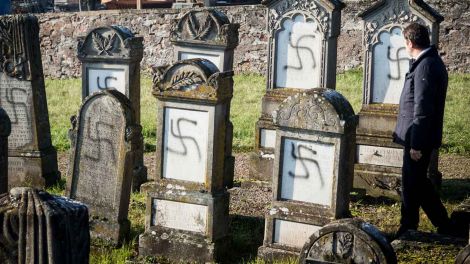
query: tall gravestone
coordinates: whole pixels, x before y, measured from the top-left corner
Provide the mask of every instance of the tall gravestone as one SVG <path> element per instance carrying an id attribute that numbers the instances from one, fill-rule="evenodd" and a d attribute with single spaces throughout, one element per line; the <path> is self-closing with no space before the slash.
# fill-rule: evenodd
<path id="1" fill-rule="evenodd" d="M 437 45 L 438 41 L 439 23 L 444 19 L 422 1 L 416 0 L 382 0 L 359 15 L 364 19 L 363 41 L 364 45 L 364 66 L 363 99 L 362 109 L 359 113 L 359 124 L 357 130 L 357 153 L 355 169 L 355 178 L 354 187 L 367 190 L 370 195 L 382 195 L 392 197 L 398 197 L 401 184 L 401 172 L 403 151 L 402 147 L 392 142 L 392 136 L 396 123 L 399 99 L 403 88 L 406 73 L 409 68 L 409 58 L 406 51 L 402 32 L 408 23 L 417 22 L 427 26 L 431 34 L 431 43 Z M 430 169 L 431 173 L 437 174 L 437 157 L 435 152 Z"/>
<path id="2" fill-rule="evenodd" d="M 145 256 L 164 256 L 176 261 L 207 263 L 221 260 L 226 252 L 230 241 L 229 231 L 229 193 L 225 190 L 224 177 L 226 142 L 225 135 L 228 129 L 227 125 L 228 115 L 226 106 L 232 98 L 233 88 L 232 72 L 219 72 L 214 64 L 204 59 L 192 59 L 178 62 L 169 67 L 155 68 L 154 83 L 154 94 L 157 99 L 157 137 L 156 174 L 153 182 L 144 184 L 147 196 L 145 231 L 139 238 L 139 254 Z"/>
<path id="3" fill-rule="evenodd" d="M 8 191 L 8 137 L 11 132 L 11 123 L 9 118 L 6 112 L 0 107 L 0 194 L 7 193 Z"/>
<path id="4" fill-rule="evenodd" d="M 263 3 L 269 7 L 267 11 L 269 36 L 268 49 L 268 61 L 267 90 L 262 100 L 262 109 L 261 116 L 256 125 L 255 148 L 257 152 L 251 157 L 250 168 L 250 177 L 255 180 L 269 181 L 272 174 L 274 156 L 276 128 L 271 119 L 271 114 L 285 98 L 311 88 L 335 88 L 336 82 L 336 62 L 337 38 L 340 32 L 341 16 L 341 9 L 345 6 L 340 1 L 334 0 L 268 0 Z"/>
<path id="5" fill-rule="evenodd" d="M 9 187 L 28 185 L 38 187 L 51 186 L 61 177 L 57 167 L 57 157 L 55 149 L 52 145 L 43 72 L 39 44 L 39 26 L 37 18 L 31 15 L 19 15 L 17 16 L 4 16 L 0 18 L 0 105 L 9 115 L 11 122 L 11 133 L 8 144 L 8 159 Z"/>
<path id="6" fill-rule="evenodd" d="M 82 64 L 82 99 L 98 91 L 109 89 L 114 89 L 125 95 L 130 99 L 134 112 L 136 123 L 140 125 L 140 65 L 143 55 L 143 37 L 136 37 L 129 29 L 119 26 L 109 26 L 96 28 L 90 31 L 87 36 L 83 38 L 79 38 L 78 51 L 78 57 Z M 136 158 L 133 181 L 133 189 L 137 191 L 141 184 L 147 180 L 147 169 L 144 165 L 143 154 L 143 136 L 136 150 Z"/>
<path id="7" fill-rule="evenodd" d="M 130 223 L 127 217 L 130 198 L 132 178 L 136 152 L 140 143 L 141 135 L 141 127 L 135 123 L 134 116 L 130 101 L 121 93 L 115 90 L 104 90 L 87 97 L 80 109 L 76 125 L 73 130 L 75 141 L 71 153 L 66 192 L 69 197 L 89 205 L 91 235 L 111 244 L 119 244 L 128 234 L 130 230 Z"/>
<path id="8" fill-rule="evenodd" d="M 234 49 L 238 46 L 238 32 L 239 24 L 231 23 L 225 14 L 218 10 L 212 9 L 207 9 L 203 10 L 194 10 L 186 13 L 179 19 L 173 21 L 172 30 L 170 34 L 170 39 L 174 46 L 175 61 L 197 58 L 207 59 L 216 65 L 221 72 L 231 71 L 233 68 Z M 230 103 L 227 104 L 227 121 L 225 163 L 225 185 L 229 188 L 233 186 L 233 176 L 235 158 L 232 155 L 233 124 L 229 121 L 230 111 Z"/>
<path id="9" fill-rule="evenodd" d="M 357 123 L 357 119 L 350 104 L 342 95 L 331 89 L 318 88 L 310 90 L 288 97 L 273 114 L 273 122 L 277 126 L 274 168 L 272 176 L 273 188 L 273 199 L 271 208 L 266 215 L 264 242 L 258 251 L 258 256 L 267 260 L 298 256 L 302 247 L 310 235 L 332 220 L 349 216 L 349 193 L 352 187 L 355 149 L 355 131 Z"/>

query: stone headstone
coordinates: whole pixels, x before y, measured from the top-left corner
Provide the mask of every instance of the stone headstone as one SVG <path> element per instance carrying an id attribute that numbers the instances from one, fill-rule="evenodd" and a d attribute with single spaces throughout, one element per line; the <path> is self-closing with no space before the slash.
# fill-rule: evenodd
<path id="1" fill-rule="evenodd" d="M 130 102 L 123 94 L 115 90 L 104 90 L 87 97 L 80 109 L 74 131 L 76 140 L 71 152 L 70 163 L 66 189 L 68 197 L 87 204 L 90 210 L 90 220 L 92 236 L 100 239 L 110 244 L 119 244 L 128 234 L 131 225 L 127 217 L 131 190 L 132 170 L 135 166 L 135 151 L 141 139 L 141 127 L 135 123 L 133 112 Z"/>
<path id="2" fill-rule="evenodd" d="M 5 194 L 0 195 L 0 218 L 2 222 L 0 229 L 0 263 L 6 263 L 10 264 L 17 263 L 33 264 L 40 263 L 57 263 L 80 264 L 89 262 L 90 244 L 88 213 L 86 205 L 68 199 L 64 197 L 54 196 L 36 189 L 20 187 L 16 187 L 11 190 L 9 195 Z"/>
<path id="3" fill-rule="evenodd" d="M 455 263 L 456 264 L 466 264 L 470 263 L 470 245 L 467 245 L 465 248 L 460 251 L 456 258 Z"/>
<path id="4" fill-rule="evenodd" d="M 9 118 L 6 112 L 0 107 L 0 194 L 7 193 L 8 191 L 8 137 L 11 132 L 11 123 Z"/>
<path id="5" fill-rule="evenodd" d="M 136 123 L 140 125 L 140 65 L 143 55 L 143 37 L 137 37 L 127 28 L 121 26 L 98 27 L 90 31 L 87 36 L 79 39 L 78 50 L 78 57 L 82 64 L 82 100 L 95 92 L 110 89 L 115 89 L 125 95 L 130 99 L 134 112 Z M 133 189 L 138 190 L 141 184 L 147 180 L 147 169 L 144 165 L 143 158 L 143 136 L 135 152 L 136 163 L 135 164 L 133 182 Z"/>
<path id="6" fill-rule="evenodd" d="M 287 98 L 273 114 L 273 122 L 277 126 L 275 156 L 273 174 L 273 200 L 271 209 L 266 215 L 265 233 L 263 246 L 258 249 L 258 256 L 268 260 L 290 256 L 296 257 L 303 245 L 310 235 L 332 220 L 349 216 L 349 193 L 352 187 L 355 149 L 355 132 L 357 119 L 349 102 L 341 95 L 334 90 L 319 88 L 305 91 Z"/>
<path id="7" fill-rule="evenodd" d="M 402 32 L 408 23 L 417 22 L 427 26 L 431 34 L 431 43 L 437 45 L 438 41 L 439 23 L 444 19 L 423 1 L 417 0 L 385 0 L 379 2 L 359 15 L 364 21 L 364 67 L 363 100 L 362 108 L 359 114 L 359 124 L 357 130 L 357 155 L 356 159 L 354 187 L 360 189 L 365 189 L 368 194 L 376 196 L 386 196 L 398 199 L 401 185 L 401 173 L 403 150 L 400 146 L 392 142 L 392 136 L 396 123 L 399 99 L 403 87 L 405 75 L 409 68 L 409 59 L 406 51 Z M 434 153 L 430 167 L 431 173 L 438 174 L 437 167 L 437 153 Z"/>
<path id="8" fill-rule="evenodd" d="M 16 186 L 30 186 L 41 187 L 53 185 L 60 177 L 57 167 L 56 149 L 52 146 L 43 72 L 39 44 L 39 26 L 37 18 L 31 15 L 19 15 L 17 16 L 4 16 L 0 18 L 0 105 L 9 115 L 11 122 L 11 133 L 8 144 L 9 152 L 9 182 L 9 188 Z"/>
<path id="9" fill-rule="evenodd" d="M 364 263 L 393 264 L 397 263 L 396 254 L 384 235 L 372 225 L 361 220 L 357 219 L 343 219 L 328 224 L 311 235 L 304 245 L 301 252 L 299 263 L 305 264 L 310 263 Z"/>
<path id="10" fill-rule="evenodd" d="M 231 23 L 225 14 L 218 10 L 214 9 L 206 9 L 204 10 L 193 10 L 186 13 L 179 19 L 173 21 L 172 30 L 170 34 L 170 39 L 174 47 L 175 61 L 197 58 L 207 59 L 216 65 L 221 72 L 230 71 L 233 69 L 233 64 L 234 50 L 238 44 L 238 34 L 239 24 Z M 231 154 L 233 134 L 233 125 L 228 118 L 230 115 L 230 103 L 226 103 L 227 111 L 227 121 L 225 164 L 225 185 L 230 189 L 233 185 L 233 176 L 235 158 Z"/>
<path id="11" fill-rule="evenodd" d="M 252 156 L 250 171 L 250 178 L 254 180 L 269 181 L 272 174 L 274 156 L 276 127 L 271 120 L 271 114 L 285 98 L 310 88 L 335 88 L 336 84 L 337 38 L 340 32 L 342 2 L 335 0 L 267 0 L 262 3 L 268 6 L 268 30 L 269 34 L 268 49 L 268 66 L 267 89 L 262 101 L 262 109 L 261 116 L 256 125 L 255 148 L 258 154 Z"/>
<path id="12" fill-rule="evenodd" d="M 214 64 L 204 59 L 192 59 L 178 62 L 169 67 L 156 68 L 154 78 L 154 94 L 157 99 L 157 138 L 156 173 L 154 181 L 143 185 L 147 193 L 145 232 L 139 238 L 139 254 L 143 256 L 164 256 L 174 261 L 195 262 L 219 262 L 227 251 L 230 240 L 229 231 L 229 193 L 225 190 L 224 177 L 225 170 L 226 136 L 228 115 L 226 106 L 232 98 L 233 88 L 232 72 L 219 72 Z"/>

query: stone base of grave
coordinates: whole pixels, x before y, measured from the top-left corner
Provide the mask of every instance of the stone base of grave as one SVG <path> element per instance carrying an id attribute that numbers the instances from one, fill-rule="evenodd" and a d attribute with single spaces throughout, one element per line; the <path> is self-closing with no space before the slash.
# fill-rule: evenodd
<path id="1" fill-rule="evenodd" d="M 400 198 L 401 178 L 401 168 L 381 166 L 364 164 L 355 164 L 354 171 L 354 178 L 353 189 L 362 193 L 366 193 L 371 196 L 376 197 L 382 196 L 398 200 Z"/>
<path id="2" fill-rule="evenodd" d="M 125 219 L 120 222 L 113 222 L 106 219 L 98 219 L 92 216 L 90 218 L 90 235 L 92 239 L 98 240 L 105 244 L 113 246 L 117 246 L 121 245 L 123 241 L 129 238 L 131 224 L 129 220 Z"/>
<path id="3" fill-rule="evenodd" d="M 274 162 L 274 154 L 266 154 L 250 153 L 249 158 L 249 179 L 252 181 L 258 181 L 266 183 L 270 185 L 272 181 Z"/>
<path id="4" fill-rule="evenodd" d="M 56 184 L 60 178 L 61 174 L 58 170 L 57 163 L 57 154 L 55 148 L 51 148 L 45 151 L 39 151 L 18 153 L 9 153 L 8 162 L 8 179 L 9 189 L 16 187 L 35 187 L 41 189 Z"/>
<path id="5" fill-rule="evenodd" d="M 299 258 L 300 250 L 298 251 L 292 251 L 284 249 L 275 248 L 267 246 L 261 246 L 258 250 L 258 258 L 262 259 L 267 262 L 271 263 L 275 261 L 282 261 L 282 260 L 286 261 L 297 262 L 298 258 Z"/>
<path id="6" fill-rule="evenodd" d="M 231 236 L 222 237 L 215 241 L 209 241 L 205 235 L 186 231 L 164 228 L 159 228 L 139 235 L 139 256 L 153 256 L 155 257 L 162 256 L 173 261 L 180 262 L 212 263 L 222 261 L 226 256 L 225 254 L 229 251 L 231 242 Z"/>

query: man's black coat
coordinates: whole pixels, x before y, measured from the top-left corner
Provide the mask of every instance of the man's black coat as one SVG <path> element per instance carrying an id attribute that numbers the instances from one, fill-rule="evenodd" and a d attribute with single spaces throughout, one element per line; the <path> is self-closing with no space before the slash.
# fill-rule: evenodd
<path id="1" fill-rule="evenodd" d="M 440 148 L 442 141 L 443 118 L 448 79 L 446 68 L 435 47 L 431 47 L 431 49 L 422 54 L 416 61 L 411 64 L 409 72 L 406 74 L 404 87 L 400 98 L 399 111 L 394 136 L 394 141 L 402 145 L 410 147 L 416 150 L 433 149 Z"/>

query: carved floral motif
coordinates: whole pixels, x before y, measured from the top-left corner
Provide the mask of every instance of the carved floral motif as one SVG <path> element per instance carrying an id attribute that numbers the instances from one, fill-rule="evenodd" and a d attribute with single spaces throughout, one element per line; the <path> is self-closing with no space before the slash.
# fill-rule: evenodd
<path id="1" fill-rule="evenodd" d="M 92 37 L 94 48 L 99 51 L 99 55 L 105 54 L 108 55 L 112 55 L 112 51 L 114 48 L 114 43 L 117 37 L 118 36 L 114 33 L 115 34 L 110 34 L 107 36 L 105 36 L 97 32 L 92 32 Z"/>
<path id="2" fill-rule="evenodd" d="M 20 16 L 8 16 L 0 19 L 0 70 L 7 74 L 8 76 L 20 79 L 27 79 L 29 75 L 28 60 L 25 48 L 26 43 L 25 43 L 29 36 L 26 36 L 27 33 L 21 31 L 25 27 L 26 21 Z"/>

